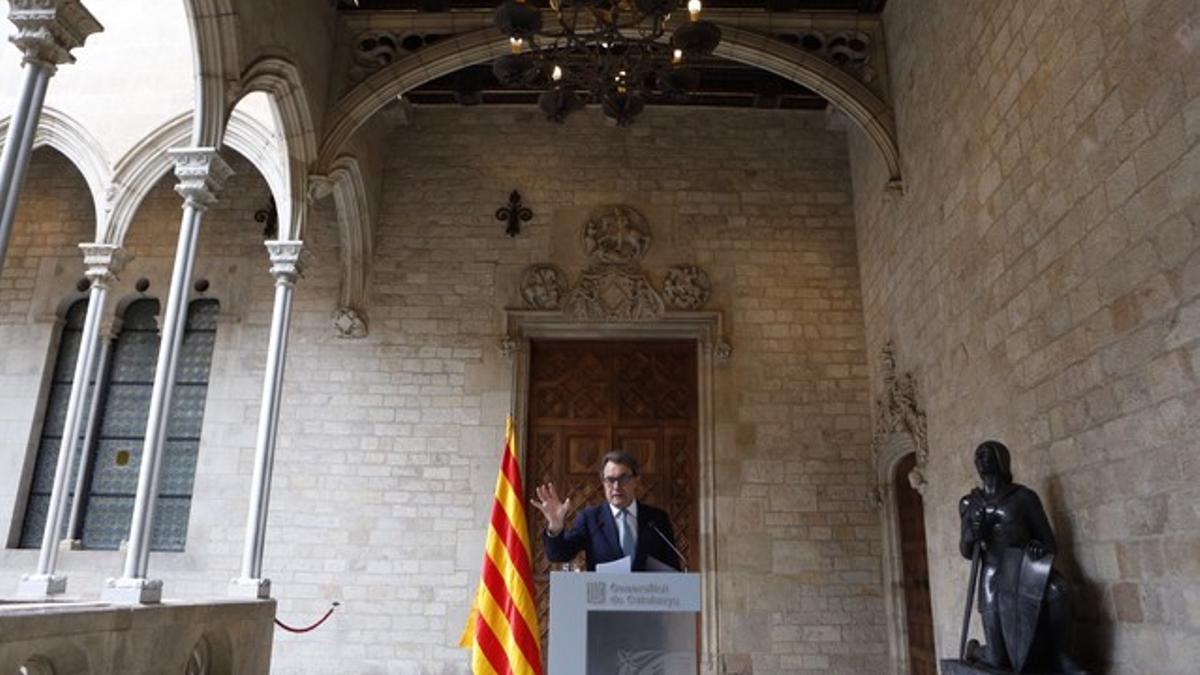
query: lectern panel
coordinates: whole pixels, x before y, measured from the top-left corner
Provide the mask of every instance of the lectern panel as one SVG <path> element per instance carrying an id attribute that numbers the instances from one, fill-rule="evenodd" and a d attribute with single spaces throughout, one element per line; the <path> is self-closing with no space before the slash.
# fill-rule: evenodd
<path id="1" fill-rule="evenodd" d="M 699 575 L 684 573 L 642 573 L 620 574 L 553 572 L 551 576 L 551 594 L 548 675 L 693 675 L 697 674 L 696 623 L 701 604 Z"/>

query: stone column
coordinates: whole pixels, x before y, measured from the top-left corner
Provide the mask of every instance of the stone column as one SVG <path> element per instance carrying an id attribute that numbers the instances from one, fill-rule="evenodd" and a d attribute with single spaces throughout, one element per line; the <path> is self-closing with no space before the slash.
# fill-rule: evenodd
<path id="1" fill-rule="evenodd" d="M 75 62 L 70 50 L 81 46 L 90 34 L 101 31 L 102 27 L 78 0 L 10 0 L 9 20 L 19 29 L 10 39 L 23 53 L 24 80 L 9 125 L 6 141 L 0 155 L 0 272 L 3 267 L 18 199 L 49 81 L 59 64 Z"/>
<path id="2" fill-rule="evenodd" d="M 114 602 L 133 603 L 156 603 L 161 600 L 162 580 L 146 578 L 155 505 L 178 355 L 186 322 L 188 291 L 190 286 L 202 217 L 232 171 L 214 148 L 181 148 L 168 151 L 175 159 L 175 171 L 179 182 L 175 189 L 185 200 L 171 282 L 163 316 L 159 351 L 156 366 L 125 560 L 121 577 L 107 580 L 101 599 Z"/>
<path id="3" fill-rule="evenodd" d="M 229 591 L 232 596 L 264 599 L 270 597 L 270 581 L 262 576 L 262 563 L 272 475 L 293 294 L 295 281 L 300 274 L 299 261 L 302 245 L 300 241 L 266 241 L 272 264 L 270 271 L 276 281 L 274 305 L 267 356 L 247 523 L 240 575 L 231 581 Z"/>
<path id="4" fill-rule="evenodd" d="M 110 326 L 101 329 L 99 352 L 95 371 L 93 392 L 85 423 L 79 462 L 79 468 L 76 472 L 74 492 L 67 528 L 60 547 L 70 550 L 82 550 L 82 525 L 84 494 L 88 487 L 89 468 L 91 464 L 91 455 L 96 443 L 96 437 L 99 432 L 102 411 L 107 391 L 109 364 L 114 346 L 115 337 Z"/>
<path id="5" fill-rule="evenodd" d="M 36 572 L 22 576 L 16 595 L 23 598 L 44 598 L 62 594 L 66 588 L 66 577 L 55 573 L 63 516 L 69 490 L 68 486 L 82 429 L 84 400 L 94 369 L 94 365 L 100 344 L 100 324 L 105 308 L 108 289 L 124 262 L 122 254 L 116 246 L 105 244 L 81 244 L 87 269 L 85 273 L 91 283 L 89 298 L 67 409 Z"/>

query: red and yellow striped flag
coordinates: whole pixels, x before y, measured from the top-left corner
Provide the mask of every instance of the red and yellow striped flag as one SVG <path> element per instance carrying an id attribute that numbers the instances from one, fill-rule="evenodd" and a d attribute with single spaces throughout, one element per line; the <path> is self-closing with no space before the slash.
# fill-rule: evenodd
<path id="1" fill-rule="evenodd" d="M 530 547 L 517 448 L 515 425 L 510 417 L 506 424 L 506 441 L 496 486 L 480 582 L 460 645 L 472 649 L 472 674 L 477 675 L 541 675 L 543 671 L 541 662 L 540 635 L 532 574 Z"/>

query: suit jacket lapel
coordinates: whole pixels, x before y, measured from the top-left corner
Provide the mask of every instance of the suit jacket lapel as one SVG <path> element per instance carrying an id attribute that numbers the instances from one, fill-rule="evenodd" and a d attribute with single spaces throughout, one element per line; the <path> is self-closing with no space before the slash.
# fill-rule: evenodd
<path id="1" fill-rule="evenodd" d="M 634 559 L 635 563 L 646 560 L 647 554 L 647 548 L 649 541 L 648 537 L 656 536 L 650 529 L 650 524 L 651 518 L 648 510 L 644 505 L 639 503 L 638 512 L 638 524 Z"/>
<path id="2" fill-rule="evenodd" d="M 616 522 L 609 505 L 606 503 L 600 506 L 600 524 L 607 540 L 618 555 L 617 558 L 621 557 L 621 547 Z"/>

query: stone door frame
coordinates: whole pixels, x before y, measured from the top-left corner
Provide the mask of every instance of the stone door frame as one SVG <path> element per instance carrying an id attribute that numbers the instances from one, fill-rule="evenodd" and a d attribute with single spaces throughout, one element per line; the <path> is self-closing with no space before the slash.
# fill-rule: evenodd
<path id="1" fill-rule="evenodd" d="M 917 444 L 911 434 L 894 432 L 886 435 L 880 444 L 876 463 L 877 475 L 876 482 L 880 507 L 883 550 L 882 563 L 884 600 L 892 666 L 892 671 L 898 675 L 910 675 L 910 657 L 907 607 L 905 598 L 901 535 L 894 483 L 896 470 L 902 459 L 911 454 L 917 454 Z M 935 653 L 937 653 L 937 635 L 934 631 Z"/>
<path id="2" fill-rule="evenodd" d="M 527 447 L 526 428 L 522 421 L 526 419 L 530 384 L 530 341 L 535 340 L 643 340 L 666 339 L 695 341 L 697 351 L 697 414 L 699 567 L 693 571 L 701 575 L 702 607 L 700 641 L 702 673 L 714 673 L 719 669 L 719 613 L 717 585 L 715 446 L 716 430 L 714 395 L 715 367 L 731 358 L 731 350 L 724 338 L 721 313 L 713 311 L 669 312 L 656 319 L 624 322 L 589 321 L 576 319 L 557 312 L 526 310 L 506 310 L 506 336 L 501 343 L 501 351 L 512 361 L 512 379 L 510 409 L 513 419 L 518 421 L 518 439 L 521 448 Z"/>

